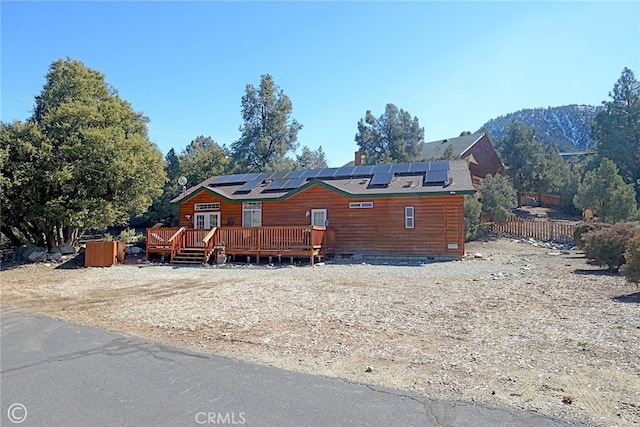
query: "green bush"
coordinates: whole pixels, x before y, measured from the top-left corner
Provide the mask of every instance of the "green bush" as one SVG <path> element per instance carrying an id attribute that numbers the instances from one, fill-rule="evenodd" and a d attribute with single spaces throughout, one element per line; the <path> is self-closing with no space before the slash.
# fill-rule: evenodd
<path id="1" fill-rule="evenodd" d="M 629 282 L 636 283 L 640 283 L 640 229 L 636 227 L 636 231 L 634 235 L 628 242 L 624 253 L 625 263 L 620 270 Z"/>
<path id="2" fill-rule="evenodd" d="M 481 215 L 482 205 L 473 195 L 464 195 L 464 214 L 465 236 L 465 242 L 474 239 L 478 235 L 481 224 Z"/>
<path id="3" fill-rule="evenodd" d="M 580 250 L 584 250 L 585 246 L 584 238 L 586 234 L 592 231 L 610 227 L 610 224 L 598 223 L 582 223 L 575 226 L 573 233 L 573 239 L 577 246 Z"/>
<path id="4" fill-rule="evenodd" d="M 516 193 L 510 180 L 508 177 L 497 174 L 495 176 L 487 175 L 479 190 L 481 195 L 482 213 L 487 220 L 501 224 L 505 222 L 512 214 L 512 209 L 516 207 L 515 196 Z"/>
<path id="5" fill-rule="evenodd" d="M 617 271 L 621 266 L 625 264 L 625 253 L 628 243 L 634 235 L 635 228 L 631 225 L 627 224 L 621 224 L 588 232 L 584 237 L 584 250 L 586 258 L 592 261 L 595 265 L 607 267 L 609 271 Z"/>
<path id="6" fill-rule="evenodd" d="M 122 231 L 121 231 L 118 237 L 118 240 L 124 242 L 128 244 L 134 244 L 138 243 L 144 239 L 145 237 L 140 233 L 136 233 L 135 229 L 126 229 Z"/>

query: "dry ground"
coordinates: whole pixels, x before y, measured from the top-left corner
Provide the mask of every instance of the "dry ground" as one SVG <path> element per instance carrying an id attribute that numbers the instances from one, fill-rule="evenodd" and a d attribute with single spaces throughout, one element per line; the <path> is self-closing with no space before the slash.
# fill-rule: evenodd
<path id="1" fill-rule="evenodd" d="M 199 351 L 310 373 L 411 390 L 428 396 L 479 402 L 496 406 L 516 407 L 601 425 L 637 425 L 640 421 L 640 289 L 616 275 L 606 275 L 588 264 L 578 251 L 557 251 L 507 239 L 467 245 L 468 253 L 480 252 L 484 257 L 421 265 L 331 264 L 312 267 L 269 266 L 185 267 L 150 265 L 68 270 L 40 264 L 6 269 L 0 273 L 1 302 L 71 321 L 150 338 Z"/>

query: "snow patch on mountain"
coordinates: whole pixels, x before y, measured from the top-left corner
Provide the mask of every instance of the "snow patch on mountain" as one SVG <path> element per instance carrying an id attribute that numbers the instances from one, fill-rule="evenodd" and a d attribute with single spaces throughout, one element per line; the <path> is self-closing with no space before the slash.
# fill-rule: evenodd
<path id="1" fill-rule="evenodd" d="M 602 107 L 586 105 L 566 105 L 568 106 L 529 109 L 524 109 L 489 120 L 482 128 L 487 131 L 496 139 L 501 139 L 505 137 L 507 128 L 513 120 L 535 129 L 537 139 L 547 146 L 554 142 L 561 152 L 580 151 L 586 150 L 594 146 L 595 142 L 590 138 L 590 126 L 595 117 Z"/>

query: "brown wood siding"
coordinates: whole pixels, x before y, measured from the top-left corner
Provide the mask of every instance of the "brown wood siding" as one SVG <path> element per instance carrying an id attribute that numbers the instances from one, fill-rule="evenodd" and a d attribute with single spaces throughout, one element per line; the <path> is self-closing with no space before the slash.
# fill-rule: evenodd
<path id="1" fill-rule="evenodd" d="M 213 210 L 210 212 L 220 212 L 221 216 L 220 220 L 222 226 L 229 224 L 229 219 L 233 220 L 234 225 L 238 226 L 242 226 L 242 203 L 234 202 L 230 202 L 205 191 L 203 191 L 181 204 L 179 210 L 179 226 L 183 226 L 191 228 L 194 226 L 194 222 L 195 204 L 202 203 L 220 203 L 220 210 Z M 190 215 L 190 219 L 186 219 L 186 215 Z M 200 213 L 205 211 L 197 211 Z"/>
<path id="2" fill-rule="evenodd" d="M 485 134 L 471 148 L 464 153 L 462 158 L 466 159 L 471 153 L 478 164 L 470 163 L 469 167 L 471 175 L 483 179 L 489 174 L 494 175 L 499 173 L 504 175 L 505 171 L 500 159 L 489 139 Z"/>
<path id="3" fill-rule="evenodd" d="M 464 254 L 463 195 L 380 197 L 354 199 L 321 186 L 314 185 L 288 199 L 281 201 L 263 201 L 262 210 L 262 226 L 309 225 L 312 219 L 305 214 L 313 209 L 327 209 L 328 226 L 336 230 L 336 248 L 338 253 L 363 253 L 460 256 Z M 194 203 L 220 202 L 221 222 L 222 226 L 226 226 L 228 218 L 234 218 L 235 225 L 242 226 L 242 202 L 229 202 L 203 191 L 180 206 L 180 225 L 193 227 Z M 405 210 L 407 206 L 414 206 L 414 229 L 405 229 Z M 373 201 L 374 208 L 349 208 L 349 202 Z M 447 248 L 450 244 L 457 245 L 457 248 Z M 185 219 L 187 214 L 191 215 L 191 220 Z"/>

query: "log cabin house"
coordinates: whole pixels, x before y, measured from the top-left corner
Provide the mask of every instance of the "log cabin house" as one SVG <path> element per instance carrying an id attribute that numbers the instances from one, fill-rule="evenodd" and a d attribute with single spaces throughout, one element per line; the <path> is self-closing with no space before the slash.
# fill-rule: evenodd
<path id="1" fill-rule="evenodd" d="M 171 202 L 179 204 L 179 228 L 148 228 L 147 233 L 147 254 L 168 254 L 173 262 L 206 262 L 223 249 L 227 256 L 242 256 L 257 262 L 267 257 L 308 257 L 311 264 L 319 257 L 336 256 L 370 255 L 400 257 L 458 258 L 464 254 L 464 228 L 463 195 L 474 193 L 466 160 L 356 166 L 282 172 L 251 173 L 212 177 L 190 188 Z"/>
<path id="2" fill-rule="evenodd" d="M 474 187 L 477 189 L 484 180 L 487 175 L 506 174 L 505 169 L 489 138 L 486 133 L 476 133 L 453 138 L 428 142 L 425 142 L 422 146 L 422 154 L 426 159 L 435 158 L 443 154 L 449 145 L 452 147 L 454 155 L 469 162 L 469 169 Z"/>

